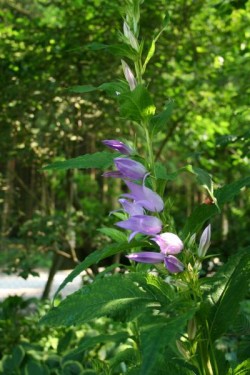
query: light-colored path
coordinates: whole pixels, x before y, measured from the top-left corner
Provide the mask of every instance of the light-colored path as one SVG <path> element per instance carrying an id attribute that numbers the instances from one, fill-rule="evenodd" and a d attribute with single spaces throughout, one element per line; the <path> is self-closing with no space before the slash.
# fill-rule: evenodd
<path id="1" fill-rule="evenodd" d="M 8 275 L 0 272 L 0 301 L 11 295 L 12 296 L 16 295 L 21 296 L 25 298 L 34 297 L 40 298 L 47 280 L 48 275 L 48 271 L 44 270 L 38 270 L 40 276 L 38 277 L 29 276 L 27 280 L 24 279 L 15 275 Z M 54 278 L 51 292 L 49 297 L 53 297 L 53 296 L 59 286 L 71 271 L 69 269 L 64 271 L 58 271 Z M 82 276 L 78 276 L 62 290 L 61 295 L 64 297 L 69 294 L 77 290 L 81 285 Z"/>

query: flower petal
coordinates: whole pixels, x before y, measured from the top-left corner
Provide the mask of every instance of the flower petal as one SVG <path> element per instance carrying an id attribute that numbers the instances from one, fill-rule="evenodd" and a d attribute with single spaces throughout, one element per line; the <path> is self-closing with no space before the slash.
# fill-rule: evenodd
<path id="1" fill-rule="evenodd" d="M 167 255 L 170 254 L 177 254 L 181 252 L 184 246 L 182 241 L 181 240 L 176 234 L 168 232 L 165 232 L 152 238 L 153 242 L 154 241 L 159 245 L 161 252 Z"/>
<path id="2" fill-rule="evenodd" d="M 128 200 L 124 199 L 119 199 L 118 201 L 120 202 L 123 207 L 124 211 L 130 215 L 131 216 L 140 215 L 144 215 L 144 211 L 143 207 L 138 204 L 134 202 L 129 202 Z"/>
<path id="3" fill-rule="evenodd" d="M 131 260 L 138 262 L 145 263 L 150 263 L 154 264 L 157 263 L 161 263 L 164 259 L 164 255 L 160 253 L 152 252 L 142 252 L 138 253 L 133 253 L 129 255 L 125 256 Z"/>
<path id="4" fill-rule="evenodd" d="M 121 154 L 128 155 L 132 154 L 134 151 L 133 149 L 124 143 L 118 140 L 103 140 L 102 143 L 106 145 L 108 147 L 121 153 Z"/>
<path id="5" fill-rule="evenodd" d="M 201 236 L 199 245 L 198 250 L 198 256 L 203 257 L 205 256 L 208 249 L 211 243 L 211 225 L 209 224 L 204 230 Z"/>
<path id="6" fill-rule="evenodd" d="M 104 172 L 102 176 L 105 177 L 120 178 L 122 178 L 123 177 L 121 172 L 119 171 L 106 171 L 108 172 Z"/>
<path id="7" fill-rule="evenodd" d="M 171 274 L 172 273 L 178 273 L 183 271 L 184 270 L 184 266 L 182 262 L 179 261 L 176 257 L 172 255 L 167 255 L 169 256 L 165 256 L 164 259 L 165 266 Z"/>
<path id="8" fill-rule="evenodd" d="M 127 196 L 135 200 L 135 202 L 139 204 L 146 209 L 153 212 L 159 212 L 163 210 L 164 206 L 163 200 L 162 199 L 159 195 L 148 188 L 144 185 L 139 185 L 134 183 L 130 181 L 125 181 L 126 185 L 127 185 L 131 192 L 131 193 Z"/>
<path id="9" fill-rule="evenodd" d="M 123 178 L 130 178 L 135 180 L 139 179 L 143 179 L 145 175 L 147 172 L 146 168 L 140 163 L 136 161 L 126 158 L 116 158 L 115 157 L 114 162 L 117 168 L 123 176 Z"/>
<path id="10" fill-rule="evenodd" d="M 150 216 L 146 215 L 136 215 L 131 217 L 127 220 L 121 221 L 116 223 L 116 225 L 124 229 L 131 230 L 132 232 L 136 232 L 141 233 L 147 235 L 152 235 L 157 234 L 161 231 L 162 227 L 162 223 L 161 220 L 155 217 Z"/>

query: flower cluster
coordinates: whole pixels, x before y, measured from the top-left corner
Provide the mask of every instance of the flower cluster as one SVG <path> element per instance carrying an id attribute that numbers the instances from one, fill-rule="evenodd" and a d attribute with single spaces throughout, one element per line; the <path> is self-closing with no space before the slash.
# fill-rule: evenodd
<path id="1" fill-rule="evenodd" d="M 150 215 L 152 213 L 161 212 L 164 207 L 164 203 L 161 197 L 151 189 L 145 186 L 145 180 L 149 174 L 144 165 L 128 157 L 133 154 L 133 150 L 128 146 L 122 142 L 115 140 L 105 140 L 103 142 L 106 146 L 123 154 L 126 157 L 118 157 L 114 159 L 116 170 L 105 172 L 103 176 L 107 177 L 122 178 L 129 190 L 129 193 L 123 194 L 119 200 L 124 212 L 128 213 L 129 219 L 115 223 L 119 227 L 131 231 L 129 242 L 138 233 L 151 236 L 151 240 L 157 243 L 160 249 L 160 253 L 152 252 L 146 252 L 134 253 L 127 256 L 130 259 L 139 262 L 156 264 L 154 263 L 164 262 L 165 266 L 171 273 L 183 272 L 184 266 L 174 255 L 180 253 L 183 248 L 183 244 L 181 240 L 177 235 L 168 232 L 160 234 L 162 230 L 162 221 L 157 217 Z"/>

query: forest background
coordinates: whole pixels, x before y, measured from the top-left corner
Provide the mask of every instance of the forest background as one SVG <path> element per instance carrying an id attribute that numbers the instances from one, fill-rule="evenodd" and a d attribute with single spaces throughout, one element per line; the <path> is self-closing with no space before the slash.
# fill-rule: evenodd
<path id="1" fill-rule="evenodd" d="M 117 198 L 123 188 L 119 180 L 103 179 L 102 172 L 94 169 L 43 170 L 44 165 L 104 150 L 103 139 L 135 138 L 130 122 L 121 118 L 114 101 L 101 91 L 79 94 L 79 86 L 87 84 L 99 86 L 104 82 L 117 81 L 123 77 L 119 47 L 111 54 L 104 48 L 99 50 L 100 44 L 115 44 L 122 24 L 119 8 L 123 1 L 98 0 L 36 0 L 10 1 L 0 0 L 0 67 L 1 71 L 0 152 L 0 204 L 1 218 L 0 269 L 27 279 L 30 274 L 37 275 L 40 267 L 50 268 L 50 276 L 42 297 L 48 297 L 53 277 L 58 269 L 72 268 L 89 254 L 110 242 L 105 227 L 112 226 L 115 220 L 108 212 L 117 209 Z M 165 129 L 158 133 L 154 141 L 156 159 L 166 166 L 168 181 L 166 203 L 179 229 L 184 226 L 186 217 L 201 203 L 212 204 L 191 174 L 175 172 L 188 164 L 204 169 L 212 176 L 216 188 L 241 179 L 249 174 L 250 133 L 249 127 L 250 19 L 250 1 L 210 0 L 144 0 L 141 17 L 141 35 L 145 36 L 146 51 L 150 46 L 153 31 L 158 31 L 167 12 L 170 18 L 168 26 L 157 43 L 157 49 L 148 66 L 145 77 L 151 93 L 156 99 L 157 108 L 163 108 L 167 104 L 171 112 Z M 68 374 L 75 365 L 81 374 L 81 363 L 61 361 L 62 354 L 75 347 L 80 337 L 75 330 L 37 329 L 37 317 L 23 318 L 29 302 L 14 297 L 3 302 L 0 309 L 1 357 L 7 354 L 0 363 L 6 374 L 11 374 L 22 365 L 27 373 L 46 373 L 49 363 L 44 364 L 43 350 L 56 350 L 62 373 Z M 250 196 L 246 188 L 234 201 L 223 206 L 221 214 L 212 219 L 212 244 L 208 254 L 215 254 L 204 267 L 206 273 L 213 272 L 233 254 L 249 244 Z M 115 330 L 104 320 L 98 320 L 85 330 L 104 332 Z M 234 339 L 231 335 L 225 347 L 230 361 L 235 361 Z M 144 146 L 139 134 L 137 141 L 138 150 Z M 249 305 L 247 299 L 243 306 L 249 317 Z M 42 305 L 38 313 L 42 316 L 47 307 Z M 107 265 L 118 261 L 117 257 L 101 265 Z M 91 352 L 87 355 L 96 359 L 97 355 Z M 99 363 L 93 362 L 97 372 Z"/>
<path id="2" fill-rule="evenodd" d="M 106 214 L 117 207 L 116 198 L 119 193 L 120 182 L 101 178 L 102 172 L 94 170 L 84 171 L 78 169 L 43 171 L 42 167 L 50 163 L 102 150 L 101 140 L 134 136 L 130 124 L 122 121 L 113 101 L 102 92 L 81 94 L 72 92 L 71 87 L 86 84 L 97 86 L 106 81 L 113 81 L 122 77 L 119 53 L 115 56 L 104 50 L 95 50 L 95 43 L 112 44 L 121 26 L 119 7 L 123 2 L 100 0 L 31 0 L 18 1 L 1 1 L 1 25 L 0 66 L 1 72 L 0 153 L 1 267 L 25 277 L 40 266 L 52 266 L 52 277 L 57 268 L 67 267 L 64 259 L 71 260 L 71 267 L 109 239 L 96 229 L 113 220 Z M 153 31 L 158 29 L 166 12 L 170 15 L 169 26 L 160 39 L 157 50 L 148 67 L 146 80 L 161 109 L 169 102 L 173 109 L 166 129 L 160 133 L 154 143 L 157 159 L 165 164 L 169 174 L 190 163 L 205 170 L 212 175 L 217 187 L 246 176 L 249 169 L 249 93 L 250 53 L 249 49 L 250 27 L 250 1 L 221 1 L 217 0 L 177 1 L 148 0 L 143 7 L 141 30 L 147 44 Z M 221 216 L 213 220 L 213 245 L 222 261 L 238 248 L 247 244 L 250 218 L 249 194 L 241 194 L 233 204 L 225 205 Z M 182 173 L 178 179 L 168 184 L 168 192 L 173 198 L 172 212 L 179 228 L 197 204 L 204 202 L 206 197 L 193 178 Z"/>

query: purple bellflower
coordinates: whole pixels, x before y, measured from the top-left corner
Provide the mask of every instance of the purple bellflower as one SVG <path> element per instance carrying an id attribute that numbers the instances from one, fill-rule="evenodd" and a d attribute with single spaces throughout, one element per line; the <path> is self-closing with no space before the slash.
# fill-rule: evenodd
<path id="1" fill-rule="evenodd" d="M 124 155 L 131 155 L 134 151 L 133 149 L 124 143 L 118 140 L 103 140 L 102 143 L 108 147 L 119 152 Z"/>
<path id="2" fill-rule="evenodd" d="M 129 219 L 122 221 L 116 223 L 117 226 L 122 228 L 124 229 L 131 230 L 132 232 L 129 237 L 129 241 L 138 233 L 144 234 L 147 235 L 155 235 L 161 232 L 162 227 L 162 223 L 161 220 L 155 217 L 146 215 L 134 215 L 129 218 Z"/>
<path id="3" fill-rule="evenodd" d="M 198 253 L 198 256 L 202 258 L 203 257 L 205 256 L 207 251 L 210 246 L 211 242 L 211 225 L 209 224 L 204 230 L 200 238 L 200 241 L 197 253 Z"/>
<path id="4" fill-rule="evenodd" d="M 118 170 L 116 171 L 112 171 L 104 172 L 103 176 L 106 177 L 111 177 L 138 180 L 142 180 L 148 172 L 147 171 L 145 167 L 140 163 L 136 161 L 132 160 L 128 158 L 115 158 L 114 160 L 115 166 L 116 166 Z"/>
<path id="5" fill-rule="evenodd" d="M 149 188 L 148 188 L 143 184 L 144 185 L 139 185 L 134 183 L 130 181 L 125 181 L 126 185 L 127 185 L 131 192 L 131 193 L 127 194 L 123 194 L 124 197 L 127 198 L 134 200 L 137 204 L 141 205 L 144 208 L 149 211 L 155 212 L 159 212 L 163 210 L 164 206 L 163 200 L 162 199 L 158 194 L 154 192 Z"/>
<path id="6" fill-rule="evenodd" d="M 123 206 L 123 210 L 131 216 L 140 215 L 144 215 L 144 210 L 142 206 L 134 202 L 131 202 L 125 199 L 121 198 L 120 200 L 119 198 L 119 203 Z"/>
<path id="7" fill-rule="evenodd" d="M 176 235 L 172 233 L 167 232 L 156 236 L 151 239 L 158 244 L 160 248 L 160 253 L 152 252 L 146 252 L 134 253 L 127 256 L 128 258 L 137 262 L 146 263 L 152 263 L 152 264 L 164 262 L 165 266 L 170 273 L 178 273 L 183 271 L 184 267 L 183 263 L 178 260 L 173 254 L 176 254 L 182 251 L 183 247 L 183 244 L 180 238 Z"/>
<path id="8" fill-rule="evenodd" d="M 166 232 L 159 235 L 157 235 L 153 238 L 150 239 L 154 241 L 159 245 L 161 252 L 162 253 L 167 255 L 170 254 L 177 254 L 181 252 L 184 246 L 182 241 L 181 240 L 176 234 L 168 232 Z"/>
<path id="9" fill-rule="evenodd" d="M 136 161 L 126 158 L 115 158 L 114 161 L 115 165 L 120 172 L 122 174 L 123 178 L 128 178 L 136 180 L 141 179 L 143 179 L 148 172 L 147 171 L 143 164 L 140 163 Z"/>
<path id="10" fill-rule="evenodd" d="M 163 253 L 149 252 L 141 252 L 139 253 L 133 253 L 129 255 L 127 255 L 127 258 L 134 261 L 142 263 L 147 263 L 154 264 L 164 262 L 165 266 L 171 274 L 172 273 L 178 273 L 183 271 L 184 267 L 183 263 L 178 260 L 175 256 L 171 255 L 164 255 Z"/>

